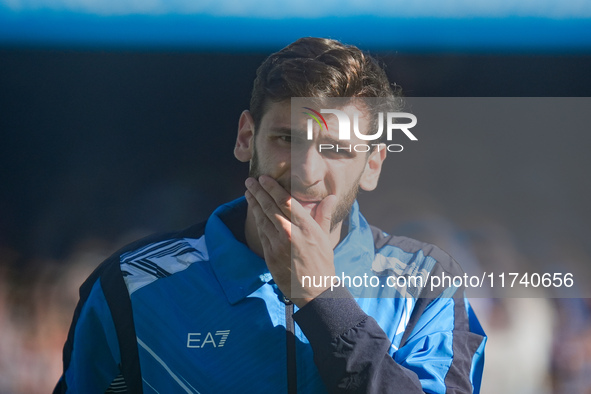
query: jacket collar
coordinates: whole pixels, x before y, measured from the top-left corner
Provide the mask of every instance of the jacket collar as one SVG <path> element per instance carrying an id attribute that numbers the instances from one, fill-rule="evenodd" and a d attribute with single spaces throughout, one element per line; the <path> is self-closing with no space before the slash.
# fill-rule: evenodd
<path id="1" fill-rule="evenodd" d="M 235 304 L 245 298 L 266 283 L 270 282 L 272 278 L 264 260 L 251 251 L 248 246 L 236 239 L 226 224 L 231 220 L 241 220 L 243 229 L 247 204 L 245 198 L 241 198 L 218 207 L 208 219 L 205 230 L 205 238 L 211 266 L 230 304 Z M 355 200 L 349 219 L 348 233 L 335 249 L 335 267 L 338 276 L 342 272 L 353 272 L 370 267 L 373 260 L 374 247 L 372 234 L 368 224 L 359 211 L 358 204 Z"/>
<path id="2" fill-rule="evenodd" d="M 236 216 L 244 215 L 240 220 L 245 221 L 246 201 L 244 197 L 218 207 L 206 222 L 205 238 L 212 268 L 230 304 L 235 304 L 256 290 L 271 279 L 270 275 L 264 260 L 250 250 L 248 246 L 236 239 L 224 221 L 237 220 Z"/>
<path id="3" fill-rule="evenodd" d="M 336 275 L 338 276 L 344 273 L 347 275 L 355 275 L 371 270 L 371 265 L 374 259 L 375 249 L 372 231 L 369 224 L 360 212 L 358 202 L 355 201 L 348 219 L 348 233 L 337 246 L 334 251 L 334 258 Z"/>

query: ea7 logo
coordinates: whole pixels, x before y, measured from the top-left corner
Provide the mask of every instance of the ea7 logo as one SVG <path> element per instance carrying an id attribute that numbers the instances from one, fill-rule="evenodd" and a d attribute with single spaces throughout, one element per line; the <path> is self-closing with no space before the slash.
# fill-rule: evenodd
<path id="1" fill-rule="evenodd" d="M 230 330 L 217 330 L 213 336 L 211 332 L 203 333 L 188 333 L 187 340 L 187 348 L 203 348 L 207 346 L 212 347 L 223 347 L 230 333 Z"/>

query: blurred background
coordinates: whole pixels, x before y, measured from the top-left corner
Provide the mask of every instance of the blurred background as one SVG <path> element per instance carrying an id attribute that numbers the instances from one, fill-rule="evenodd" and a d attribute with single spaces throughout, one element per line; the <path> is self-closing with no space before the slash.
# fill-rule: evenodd
<path id="1" fill-rule="evenodd" d="M 51 391 L 61 373 L 61 351 L 78 297 L 78 286 L 103 259 L 125 244 L 149 233 L 179 229 L 204 220 L 217 205 L 242 195 L 248 167 L 232 158 L 238 116 L 248 105 L 256 69 L 266 56 L 302 36 L 332 37 L 369 51 L 383 62 L 391 80 L 401 86 L 406 97 L 591 97 L 591 3 L 583 0 L 551 1 L 415 1 L 301 1 L 276 3 L 269 0 L 173 1 L 153 0 L 0 0 L 0 393 L 38 393 Z M 487 133 L 475 125 L 469 134 L 426 136 L 410 150 L 390 158 L 377 195 L 381 205 L 374 205 L 364 193 L 359 199 L 366 216 L 385 230 L 435 243 L 450 253 L 469 271 L 528 267 L 537 272 L 561 271 L 566 267 L 588 267 L 591 262 L 590 158 L 591 136 L 583 109 L 581 126 L 542 131 L 536 126 Z M 474 298 L 473 304 L 489 337 L 482 393 L 591 393 L 591 302 L 585 298 L 554 298 L 542 293 L 531 298 Z M 538 111 L 539 118 L 564 116 L 550 111 Z M 384 204 L 389 211 L 373 209 Z"/>

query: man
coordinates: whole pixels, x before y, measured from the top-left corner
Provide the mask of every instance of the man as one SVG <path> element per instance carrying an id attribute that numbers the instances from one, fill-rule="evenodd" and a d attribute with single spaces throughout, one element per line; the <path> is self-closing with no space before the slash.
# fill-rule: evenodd
<path id="1" fill-rule="evenodd" d="M 345 274 L 374 275 L 379 271 L 408 275 L 414 273 L 461 273 L 456 263 L 440 249 L 406 238 L 389 236 L 367 224 L 355 201 L 357 189 L 374 190 L 387 152 L 380 144 L 368 152 L 344 151 L 317 151 L 318 143 L 334 140 L 335 119 L 326 119 L 324 129 L 314 126 L 310 140 L 304 137 L 307 120 L 291 116 L 290 97 L 341 98 L 395 97 L 384 72 L 373 59 L 354 48 L 329 39 L 303 38 L 269 57 L 258 70 L 249 110 L 241 114 L 234 156 L 250 165 L 250 176 L 246 181 L 245 197 L 219 207 L 206 222 L 178 233 L 144 239 L 121 250 L 104 262 L 81 287 L 81 297 L 64 350 L 64 372 L 55 392 L 106 392 L 273 393 L 282 392 L 463 393 L 479 391 L 485 338 L 461 289 L 431 289 L 427 284 L 401 291 L 364 294 L 333 279 Z M 371 110 L 352 98 L 339 109 L 360 111 L 364 129 L 372 122 Z M 330 278 L 318 286 L 304 278 Z M 380 276 L 382 285 L 392 275 Z M 354 135 L 351 145 L 360 139 Z"/>

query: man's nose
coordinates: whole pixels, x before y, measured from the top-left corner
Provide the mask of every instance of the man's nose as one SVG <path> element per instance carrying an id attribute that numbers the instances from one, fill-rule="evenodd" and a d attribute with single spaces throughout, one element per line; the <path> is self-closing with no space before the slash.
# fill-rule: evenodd
<path id="1" fill-rule="evenodd" d="M 305 187 L 310 187 L 322 181 L 323 179 L 326 168 L 322 155 L 317 151 L 317 147 L 313 143 L 299 149 L 293 149 L 291 156 L 291 173 L 293 180 Z"/>

